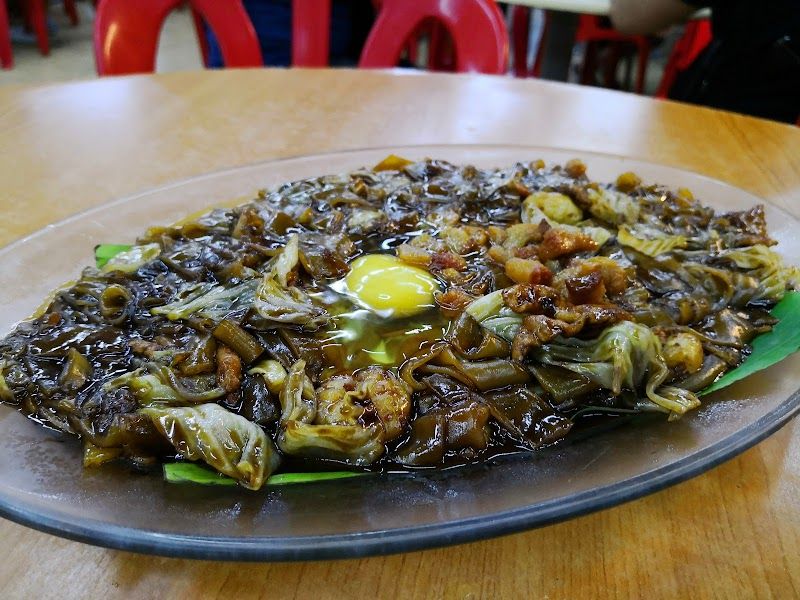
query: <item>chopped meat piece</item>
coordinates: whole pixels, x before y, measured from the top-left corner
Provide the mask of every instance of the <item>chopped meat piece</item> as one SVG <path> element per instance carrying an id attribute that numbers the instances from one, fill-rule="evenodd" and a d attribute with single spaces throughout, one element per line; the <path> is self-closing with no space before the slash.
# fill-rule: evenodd
<path id="1" fill-rule="evenodd" d="M 434 297 L 436 302 L 445 317 L 453 319 L 463 312 L 468 305 L 475 299 L 460 288 L 452 287 L 443 292 L 435 292 Z"/>
<path id="2" fill-rule="evenodd" d="M 397 247 L 396 252 L 397 257 L 404 262 L 411 265 L 423 268 L 427 268 L 431 263 L 432 257 L 430 253 L 423 249 L 407 244 L 403 244 Z"/>
<path id="3" fill-rule="evenodd" d="M 431 269 L 434 270 L 455 269 L 458 271 L 463 271 L 467 266 L 466 260 L 460 255 L 450 252 L 434 252 L 431 261 Z"/>
<path id="4" fill-rule="evenodd" d="M 532 348 L 538 347 L 559 335 L 567 337 L 572 337 L 583 331 L 587 326 L 609 325 L 632 318 L 627 312 L 615 306 L 582 305 L 566 309 L 558 310 L 553 318 L 540 314 L 529 315 L 524 319 L 522 328 L 513 340 L 512 349 L 512 357 L 516 360 L 523 360 Z"/>
<path id="5" fill-rule="evenodd" d="M 147 357 L 148 358 L 152 358 L 155 352 L 164 349 L 160 344 L 150 341 L 138 338 L 133 339 L 129 340 L 128 344 L 134 354 Z"/>
<path id="6" fill-rule="evenodd" d="M 542 315 L 532 315 L 525 318 L 523 326 L 514 339 L 512 345 L 512 359 L 522 361 L 531 349 L 538 347 L 559 335 L 563 334 L 568 337 L 574 336 L 582 329 L 584 324 L 583 320 L 572 323 L 568 323 Z"/>
<path id="7" fill-rule="evenodd" d="M 494 245 L 489 248 L 487 255 L 490 259 L 500 264 L 504 264 L 510 257 L 510 252 L 501 246 Z"/>
<path id="8" fill-rule="evenodd" d="M 518 195 L 522 198 L 528 196 L 530 192 L 529 188 L 523 183 L 519 179 L 515 178 L 510 181 L 506 186 L 507 190 Z"/>
<path id="9" fill-rule="evenodd" d="M 605 287 L 605 293 L 613 295 L 621 294 L 628 288 L 632 280 L 632 273 L 613 259 L 601 256 L 597 256 L 586 259 L 573 259 L 568 268 L 559 272 L 554 279 L 553 287 L 557 289 L 565 296 L 569 297 L 569 281 L 587 276 L 593 273 L 597 273 Z M 579 302 L 575 300 L 570 300 L 575 304 L 592 302 Z"/>
<path id="10" fill-rule="evenodd" d="M 230 348 L 224 344 L 220 344 L 217 349 L 216 357 L 217 359 L 217 379 L 219 386 L 229 394 L 238 390 L 241 384 L 242 374 L 242 367 L 241 360 L 237 354 Z"/>
<path id="11" fill-rule="evenodd" d="M 486 230 L 489 237 L 492 243 L 497 244 L 501 244 L 505 241 L 506 237 L 506 230 L 503 228 L 498 226 L 490 225 Z"/>
<path id="12" fill-rule="evenodd" d="M 518 249 L 514 251 L 514 256 L 521 259 L 527 259 L 534 258 L 538 257 L 538 246 L 531 244 Z"/>
<path id="13" fill-rule="evenodd" d="M 586 234 L 559 228 L 552 228 L 545 232 L 538 251 L 540 260 L 547 260 L 584 251 L 592 251 L 597 250 L 598 246 L 596 242 Z"/>
<path id="14" fill-rule="evenodd" d="M 537 260 L 518 258 L 510 258 L 505 264 L 505 272 L 509 278 L 518 283 L 525 284 L 542 284 L 549 285 L 552 280 L 553 274 L 548 268 Z"/>
<path id="15" fill-rule="evenodd" d="M 463 226 L 459 227 L 444 227 L 439 235 L 453 252 L 463 255 L 477 250 L 487 244 L 488 238 L 487 233 L 482 228 L 471 226 Z"/>
<path id="16" fill-rule="evenodd" d="M 587 168 L 585 164 L 579 159 L 572 159 L 567 162 L 564 167 L 565 172 L 572 178 L 578 178 L 584 176 L 586 172 Z"/>
<path id="17" fill-rule="evenodd" d="M 602 278 L 599 273 L 595 271 L 586 275 L 567 278 L 565 283 L 568 293 L 569 300 L 574 304 L 599 304 L 605 302 L 606 298 L 606 288 Z"/>
<path id="18" fill-rule="evenodd" d="M 525 313 L 546 314 L 551 316 L 555 315 L 556 307 L 563 302 L 559 294 L 555 289 L 543 285 L 517 284 L 504 289 L 502 294 L 505 304 L 515 312 L 520 313 Z"/>
<path id="19" fill-rule="evenodd" d="M 520 248 L 532 242 L 540 242 L 543 238 L 543 233 L 538 223 L 521 223 L 510 226 L 506 230 L 506 238 L 503 244 L 504 248 L 510 251 Z"/>
<path id="20" fill-rule="evenodd" d="M 597 305 L 586 304 L 576 306 L 558 309 L 555 315 L 557 319 L 570 323 L 586 318 L 585 325 L 608 325 L 632 318 L 631 314 L 622 308 L 615 305 Z"/>

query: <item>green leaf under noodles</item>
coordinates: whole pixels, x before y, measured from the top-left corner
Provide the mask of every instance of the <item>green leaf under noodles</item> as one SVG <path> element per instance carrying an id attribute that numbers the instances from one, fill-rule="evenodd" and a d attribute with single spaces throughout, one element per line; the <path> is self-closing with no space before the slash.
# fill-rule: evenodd
<path id="1" fill-rule="evenodd" d="M 289 473 L 282 473 L 271 476 L 267 481 L 267 485 L 286 485 L 331 480 L 359 477 L 367 475 L 369 473 L 344 471 L 331 471 L 329 472 L 311 472 Z"/>
<path id="2" fill-rule="evenodd" d="M 235 479 L 244 487 L 255 490 L 260 489 L 268 477 L 278 466 L 280 459 L 273 442 L 258 425 L 241 416 L 228 411 L 217 404 L 209 403 L 193 407 L 165 408 L 152 407 L 141 409 L 140 413 L 150 418 L 156 428 L 175 448 L 185 459 L 194 461 L 202 460 L 218 471 Z"/>
<path id="3" fill-rule="evenodd" d="M 220 473 L 195 463 L 185 462 L 179 462 L 177 463 L 167 463 L 163 464 L 163 472 L 165 481 L 169 483 L 188 483 L 213 486 L 224 486 L 228 487 L 237 485 L 236 480 Z"/>
<path id="4" fill-rule="evenodd" d="M 660 339 L 647 327 L 630 321 L 623 321 L 604 330 L 596 340 L 582 340 L 575 338 L 557 338 L 557 342 L 546 344 L 534 352 L 536 359 L 544 363 L 563 367 L 586 377 L 616 395 L 620 394 L 623 388 L 638 391 L 644 383 L 647 400 L 677 416 L 699 406 L 699 400 L 692 392 L 679 388 L 661 385 L 668 375 L 669 371 L 661 355 Z"/>
<path id="5" fill-rule="evenodd" d="M 110 259 L 124 251 L 130 250 L 132 246 L 128 244 L 101 244 L 96 246 L 94 250 L 96 267 L 99 269 L 103 267 Z"/>
<path id="6" fill-rule="evenodd" d="M 238 485 L 236 480 L 196 463 L 187 462 L 165 463 L 163 469 L 165 481 L 169 483 L 184 484 L 192 484 L 229 487 Z M 266 486 L 275 486 L 299 484 L 359 477 L 367 475 L 369 473 L 345 471 L 328 471 L 324 472 L 313 472 L 281 473 L 270 476 L 266 482 Z"/>
<path id="7" fill-rule="evenodd" d="M 710 386 L 700 392 L 700 395 L 705 395 L 726 387 L 759 371 L 778 363 L 800 349 L 800 292 L 790 291 L 785 294 L 783 298 L 770 313 L 779 320 L 772 330 L 755 338 L 752 343 L 752 352 L 740 366 L 726 373 Z"/>
<path id="8" fill-rule="evenodd" d="M 110 245 L 106 246 L 104 262 L 100 267 L 103 272 L 120 271 L 126 273 L 132 273 L 136 271 L 145 264 L 157 258 L 161 252 L 161 247 L 156 243 L 142 245 L 130 246 L 124 248 L 121 246 L 114 246 Z M 103 245 L 95 249 L 96 261 L 98 249 L 103 248 Z"/>

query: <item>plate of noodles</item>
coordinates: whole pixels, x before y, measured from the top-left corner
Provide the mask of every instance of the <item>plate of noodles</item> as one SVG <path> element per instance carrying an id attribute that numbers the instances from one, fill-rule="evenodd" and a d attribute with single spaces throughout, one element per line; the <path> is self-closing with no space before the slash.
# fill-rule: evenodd
<path id="1" fill-rule="evenodd" d="M 271 560 L 330 558 L 404 551 L 501 535 L 573 517 L 645 495 L 702 472 L 755 444 L 787 422 L 798 410 L 800 243 L 796 218 L 742 190 L 691 172 L 616 156 L 524 146 L 445 145 L 360 150 L 272 161 L 205 175 L 108 203 L 55 224 L 0 250 L 0 401 L 0 512 L 7 518 L 69 538 L 121 549 L 197 558 Z"/>

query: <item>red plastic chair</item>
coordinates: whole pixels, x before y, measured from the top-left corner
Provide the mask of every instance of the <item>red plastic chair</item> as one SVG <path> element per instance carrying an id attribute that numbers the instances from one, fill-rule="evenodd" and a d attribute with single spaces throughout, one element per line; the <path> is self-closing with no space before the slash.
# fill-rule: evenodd
<path id="1" fill-rule="evenodd" d="M 47 24 L 47 0 L 22 0 L 22 7 L 26 23 L 33 31 L 41 54 L 45 56 L 49 55 L 50 49 L 50 45 L 49 34 Z M 64 10 L 73 26 L 77 25 L 79 21 L 75 0 L 64 0 Z"/>
<path id="2" fill-rule="evenodd" d="M 13 54 L 11 44 L 9 22 L 5 0 L 0 0 L 0 66 L 5 69 L 9 69 L 13 67 Z"/>
<path id="3" fill-rule="evenodd" d="M 299 67 L 324 67 L 329 65 L 330 25 L 331 0 L 292 0 L 292 65 Z M 205 66 L 209 66 L 209 45 L 203 19 L 196 9 L 192 9 L 193 20 L 200 47 L 202 59 Z"/>
<path id="4" fill-rule="evenodd" d="M 710 19 L 699 19 L 690 21 L 686 24 L 683 35 L 676 42 L 670 54 L 658 89 L 655 97 L 662 98 L 667 98 L 669 91 L 678 75 L 689 67 L 712 40 L 712 31 Z"/>
<path id="5" fill-rule="evenodd" d="M 292 0 L 292 65 L 298 67 L 325 67 L 329 65 L 330 48 L 331 0 Z"/>
<path id="6" fill-rule="evenodd" d="M 529 67 L 527 63 L 528 57 L 531 9 L 527 6 L 511 5 L 511 44 L 514 61 L 514 76 L 519 77 L 540 77 L 543 56 L 543 51 L 549 28 L 549 19 L 546 11 L 544 15 L 544 23 L 538 50 L 535 56 L 533 64 Z"/>
<path id="7" fill-rule="evenodd" d="M 49 55 L 50 50 L 49 35 L 47 27 L 47 23 L 46 4 L 44 0 L 23 0 L 22 5 L 25 20 L 28 25 L 33 31 L 41 54 L 45 56 Z"/>
<path id="8" fill-rule="evenodd" d="M 205 67 L 209 67 L 209 53 L 210 51 L 209 44 L 204 22 L 202 17 L 196 9 L 192 8 L 191 12 L 200 50 L 202 62 Z"/>
<path id="9" fill-rule="evenodd" d="M 463 72 L 471 71 L 494 74 L 501 74 L 505 72 L 508 54 L 508 38 L 502 13 L 493 0 L 415 0 L 411 2 L 404 0 L 383 0 L 380 11 L 365 44 L 359 63 L 360 68 L 388 68 L 396 65 L 409 37 L 415 34 L 424 21 L 433 19 L 442 24 L 452 37 L 455 55 L 454 66 L 456 71 Z"/>
<path id="10" fill-rule="evenodd" d="M 647 36 L 622 34 L 610 27 L 604 26 L 600 17 L 591 15 L 581 15 L 576 33 L 576 42 L 587 42 L 587 50 L 581 83 L 589 83 L 592 72 L 596 62 L 595 50 L 593 46 L 597 42 L 611 42 L 615 46 L 611 48 L 613 58 L 608 64 L 606 70 L 606 85 L 611 84 L 619 55 L 619 44 L 632 44 L 636 47 L 638 55 L 637 76 L 634 90 L 639 94 L 643 94 L 645 78 L 650 52 L 650 42 Z"/>
<path id="11" fill-rule="evenodd" d="M 154 72 L 159 33 L 168 14 L 181 4 L 184 0 L 102 0 L 98 5 L 94 33 L 94 45 L 97 70 L 100 75 L 128 74 Z M 254 67 L 264 65 L 257 36 L 251 22 L 239 0 L 190 0 L 191 7 L 196 9 L 217 35 L 225 64 L 229 67 Z"/>
<path id="12" fill-rule="evenodd" d="M 64 9 L 67 16 L 72 26 L 76 26 L 79 22 L 79 16 L 78 14 L 75 0 L 64 0 Z"/>

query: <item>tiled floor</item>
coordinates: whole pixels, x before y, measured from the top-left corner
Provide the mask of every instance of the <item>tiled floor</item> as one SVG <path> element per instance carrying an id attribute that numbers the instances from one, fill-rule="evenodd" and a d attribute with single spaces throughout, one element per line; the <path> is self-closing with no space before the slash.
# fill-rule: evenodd
<path id="1" fill-rule="evenodd" d="M 76 27 L 71 27 L 59 3 L 54 3 L 50 11 L 50 19 L 58 30 L 51 38 L 51 53 L 46 58 L 40 54 L 35 44 L 15 41 L 13 48 L 15 65 L 12 70 L 0 70 L 0 85 L 19 83 L 43 83 L 96 77 L 92 43 L 93 9 L 90 3 L 79 2 L 80 24 Z M 161 41 L 158 54 L 157 69 L 161 71 L 196 69 L 202 67 L 197 41 L 190 14 L 186 11 L 176 11 L 169 16 L 161 35 Z"/>

